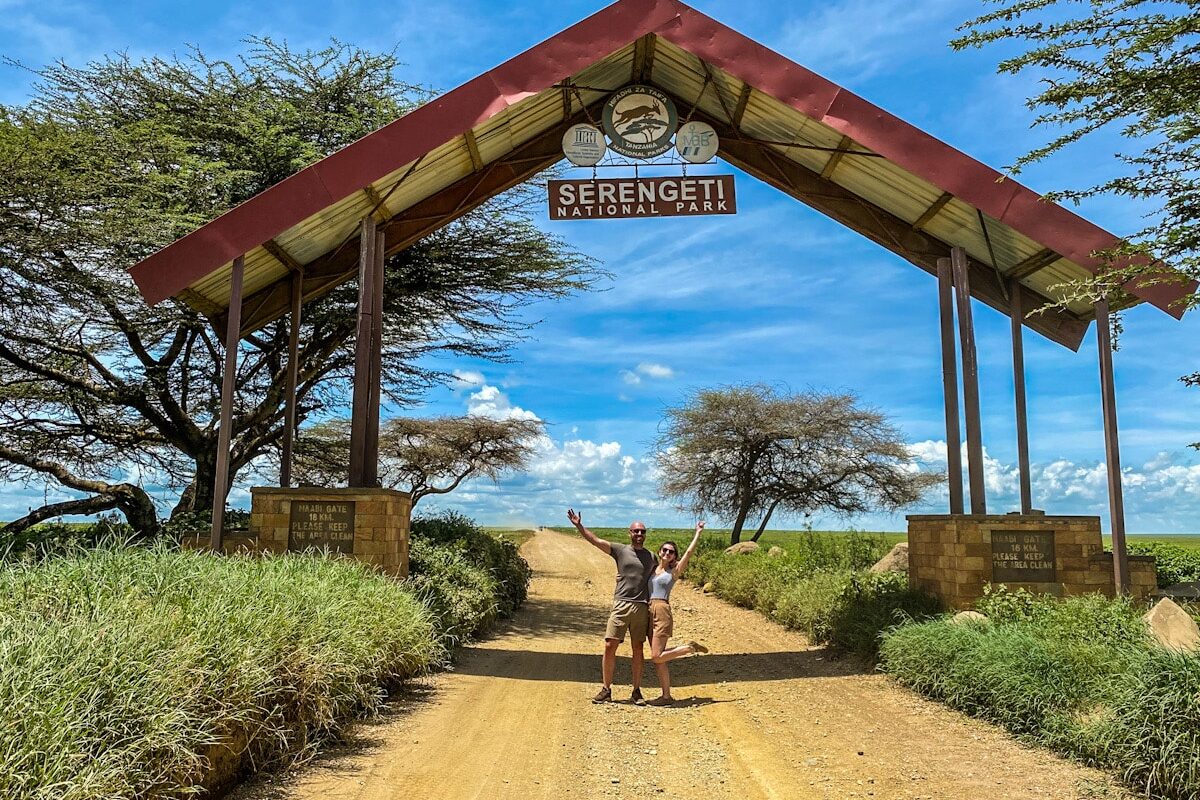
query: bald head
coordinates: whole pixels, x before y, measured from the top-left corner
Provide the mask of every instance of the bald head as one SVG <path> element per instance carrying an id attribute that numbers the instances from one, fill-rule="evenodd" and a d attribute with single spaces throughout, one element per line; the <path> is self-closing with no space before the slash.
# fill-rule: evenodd
<path id="1" fill-rule="evenodd" d="M 629 527 L 629 533 L 631 544 L 636 548 L 640 548 L 644 546 L 647 528 L 644 522 L 638 521 L 633 521 Z"/>

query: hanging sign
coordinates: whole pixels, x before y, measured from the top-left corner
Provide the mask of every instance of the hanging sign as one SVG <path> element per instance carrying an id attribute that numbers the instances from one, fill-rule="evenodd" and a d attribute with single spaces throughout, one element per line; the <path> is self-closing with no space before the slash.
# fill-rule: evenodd
<path id="1" fill-rule="evenodd" d="M 733 214 L 737 212 L 733 175 L 683 176 L 655 178 L 621 178 L 582 180 L 552 180 L 548 182 L 550 220 L 565 220 Z"/>
<path id="2" fill-rule="evenodd" d="M 599 129 L 592 125 L 584 123 L 573 125 L 568 128 L 562 139 L 562 146 L 564 154 L 569 161 L 576 166 L 586 167 L 595 165 L 602 159 L 606 151 L 604 136 Z"/>
<path id="3" fill-rule="evenodd" d="M 686 161 L 697 164 L 706 163 L 714 158 L 719 148 L 719 138 L 712 126 L 703 122 L 692 121 L 684 124 L 680 127 L 676 135 L 676 149 L 680 156 Z"/>
<path id="4" fill-rule="evenodd" d="M 651 86 L 633 85 L 619 90 L 610 96 L 603 107 L 602 124 L 612 150 L 627 157 L 642 159 L 655 157 L 669 151 L 677 123 L 677 113 L 673 102 L 666 94 Z"/>

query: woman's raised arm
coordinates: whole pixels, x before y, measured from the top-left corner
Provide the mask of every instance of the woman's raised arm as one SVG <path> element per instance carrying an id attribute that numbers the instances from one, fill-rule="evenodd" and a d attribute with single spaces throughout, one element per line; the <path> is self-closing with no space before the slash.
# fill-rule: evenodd
<path id="1" fill-rule="evenodd" d="M 673 572 L 676 578 L 681 577 L 697 545 L 705 526 L 705 521 L 699 521 L 696 526 L 695 533 L 691 542 Z"/>

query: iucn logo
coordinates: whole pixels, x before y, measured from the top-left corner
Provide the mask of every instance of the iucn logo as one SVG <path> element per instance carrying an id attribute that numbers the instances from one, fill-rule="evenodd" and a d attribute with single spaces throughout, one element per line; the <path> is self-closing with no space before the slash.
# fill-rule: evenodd
<path id="1" fill-rule="evenodd" d="M 671 146 L 671 142 L 677 126 L 677 114 L 674 104 L 667 95 L 653 87 L 634 85 L 619 90 L 609 97 L 603 108 L 602 122 L 612 150 L 623 155 L 634 158 L 651 158 L 666 152 Z"/>

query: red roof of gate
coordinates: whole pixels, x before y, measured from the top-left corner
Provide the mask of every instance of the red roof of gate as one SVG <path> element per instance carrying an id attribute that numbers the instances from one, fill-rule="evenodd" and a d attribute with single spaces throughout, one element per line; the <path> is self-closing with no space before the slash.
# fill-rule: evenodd
<path id="1" fill-rule="evenodd" d="M 228 307 L 231 262 L 239 255 L 247 256 L 243 329 L 249 332 L 286 313 L 290 273 L 303 271 L 305 300 L 317 297 L 356 274 L 358 222 L 375 213 L 393 253 L 561 159 L 560 136 L 567 125 L 594 117 L 606 94 L 633 81 L 649 83 L 673 95 L 682 112 L 714 124 L 722 138 L 720 157 L 865 235 L 927 271 L 954 246 L 964 247 L 972 262 L 971 287 L 973 296 L 1007 314 L 1006 283 L 1019 280 L 1033 303 L 1058 298 L 1054 285 L 1093 273 L 1100 263 L 1090 254 L 1116 244 L 1118 238 L 872 104 L 676 0 L 622 0 L 275 185 L 132 267 L 131 273 L 148 304 L 176 297 L 210 316 L 221 316 Z M 1025 325 L 1060 343 L 1076 349 L 1094 312 L 1085 301 L 1027 319 Z M 1166 284 L 1129 287 L 1133 295 L 1179 317 L 1183 309 L 1172 303 L 1196 285 Z"/>

